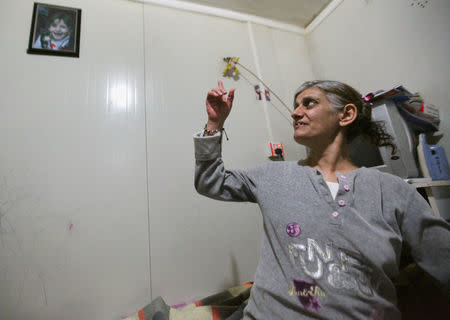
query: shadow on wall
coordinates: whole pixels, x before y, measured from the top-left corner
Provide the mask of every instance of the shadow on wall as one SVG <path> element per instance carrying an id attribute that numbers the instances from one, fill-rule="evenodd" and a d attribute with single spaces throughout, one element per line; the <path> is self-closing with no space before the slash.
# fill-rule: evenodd
<path id="1" fill-rule="evenodd" d="M 231 274 L 232 275 L 231 280 L 225 280 L 220 286 L 220 288 L 225 289 L 223 290 L 239 285 L 240 283 L 240 278 L 237 261 L 234 255 L 230 252 Z"/>

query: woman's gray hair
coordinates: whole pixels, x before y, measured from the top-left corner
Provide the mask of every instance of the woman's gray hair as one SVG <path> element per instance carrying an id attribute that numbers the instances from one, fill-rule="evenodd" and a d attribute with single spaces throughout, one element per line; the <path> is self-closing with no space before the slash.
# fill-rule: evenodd
<path id="1" fill-rule="evenodd" d="M 308 81 L 302 84 L 296 91 L 294 98 L 294 109 L 296 106 L 296 99 L 298 95 L 307 89 L 314 87 L 318 88 L 324 92 L 333 107 L 339 110 L 343 109 L 346 104 L 354 104 L 357 109 L 357 117 L 353 123 L 348 128 L 346 134 L 347 141 L 350 142 L 357 137 L 360 136 L 370 143 L 379 146 L 390 146 L 393 154 L 396 150 L 396 147 L 391 136 L 385 131 L 383 122 L 376 122 L 371 120 L 371 106 L 365 101 L 360 93 L 350 86 L 342 82 L 326 80 L 317 80 L 313 81 Z"/>
<path id="2" fill-rule="evenodd" d="M 305 90 L 312 87 L 316 87 L 320 89 L 324 92 L 334 108 L 341 110 L 345 105 L 349 103 L 353 103 L 357 100 L 361 99 L 361 97 L 357 91 L 349 86 L 343 83 L 335 81 L 325 80 L 316 80 L 314 81 L 308 81 L 302 84 L 296 91 L 294 98 L 294 106 L 295 104 L 295 100 L 298 95 Z"/>

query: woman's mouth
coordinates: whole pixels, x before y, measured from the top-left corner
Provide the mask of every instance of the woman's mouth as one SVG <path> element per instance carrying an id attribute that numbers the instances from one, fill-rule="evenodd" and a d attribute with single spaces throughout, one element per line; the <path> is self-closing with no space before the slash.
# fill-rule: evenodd
<path id="1" fill-rule="evenodd" d="M 295 121 L 294 127 L 296 128 L 307 125 L 305 122 L 301 121 L 297 121 L 296 123 Z"/>

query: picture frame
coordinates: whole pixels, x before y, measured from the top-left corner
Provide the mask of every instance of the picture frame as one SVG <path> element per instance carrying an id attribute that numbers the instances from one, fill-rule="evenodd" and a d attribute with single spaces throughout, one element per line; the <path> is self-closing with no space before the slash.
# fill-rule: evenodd
<path id="1" fill-rule="evenodd" d="M 56 5 L 40 3 L 34 3 L 34 6 L 27 52 L 29 54 L 49 55 L 73 57 L 79 57 L 80 47 L 81 13 L 81 9 L 60 6 Z"/>

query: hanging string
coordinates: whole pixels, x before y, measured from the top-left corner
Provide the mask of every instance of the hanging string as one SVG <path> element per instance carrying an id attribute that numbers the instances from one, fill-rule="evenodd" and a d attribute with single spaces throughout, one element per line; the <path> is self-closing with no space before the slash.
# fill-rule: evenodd
<path id="1" fill-rule="evenodd" d="M 224 72 L 224 75 L 228 74 L 232 74 L 234 72 L 238 73 L 239 72 L 235 66 L 236 65 L 238 65 L 244 69 L 252 75 L 266 87 L 278 100 L 285 108 L 289 113 L 289 115 L 292 111 L 281 99 L 271 88 L 267 85 L 254 73 L 249 69 L 239 62 L 239 58 L 226 57 L 226 58 L 222 59 L 227 63 L 227 67 Z"/>
<path id="2" fill-rule="evenodd" d="M 276 106 L 273 102 L 269 100 L 268 102 L 272 105 L 277 112 L 290 124 L 292 124 L 292 119 L 288 118 L 282 111 L 281 109 Z M 245 76 L 241 73 L 240 76 L 244 79 L 252 86 L 254 86 L 254 84 Z"/>

